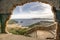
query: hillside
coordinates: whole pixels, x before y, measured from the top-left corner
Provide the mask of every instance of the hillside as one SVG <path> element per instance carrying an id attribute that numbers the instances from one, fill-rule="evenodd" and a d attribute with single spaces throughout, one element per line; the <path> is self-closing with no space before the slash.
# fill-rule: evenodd
<path id="1" fill-rule="evenodd" d="M 13 22 L 23 26 L 28 26 L 36 23 L 42 21 L 48 21 L 52 22 L 55 21 L 51 18 L 32 18 L 30 19 L 11 19 L 10 22 L 11 24 L 11 20 L 13 20 L 16 22 Z"/>
<path id="2" fill-rule="evenodd" d="M 31 25 L 29 25 L 29 27 L 33 27 L 39 25 L 40 26 L 44 26 L 45 27 L 54 23 L 55 22 L 45 21 L 41 21 L 36 23 L 35 23 Z"/>

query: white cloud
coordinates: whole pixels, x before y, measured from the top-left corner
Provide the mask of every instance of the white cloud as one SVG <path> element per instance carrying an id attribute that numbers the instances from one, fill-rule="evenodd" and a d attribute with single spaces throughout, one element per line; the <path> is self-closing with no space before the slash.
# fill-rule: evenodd
<path id="1" fill-rule="evenodd" d="M 40 18 L 44 17 L 45 18 L 49 17 L 53 17 L 53 14 L 51 10 L 51 6 L 49 4 L 45 4 L 40 2 L 32 2 L 30 3 L 25 4 L 22 6 L 17 6 L 13 12 L 13 16 L 12 14 L 11 19 L 13 19 L 18 18 L 16 19 L 23 18 Z"/>

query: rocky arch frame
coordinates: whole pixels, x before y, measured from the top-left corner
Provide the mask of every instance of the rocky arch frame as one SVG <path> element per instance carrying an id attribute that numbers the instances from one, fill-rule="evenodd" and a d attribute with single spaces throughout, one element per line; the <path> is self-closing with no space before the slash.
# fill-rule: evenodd
<path id="1" fill-rule="evenodd" d="M 59 4 L 60 1 L 58 0 L 59 1 L 55 0 L 0 0 L 0 16 L 1 28 L 1 33 L 7 33 L 6 28 L 6 24 L 10 17 L 12 13 L 11 13 L 14 8 L 19 5 L 22 5 L 26 3 L 39 1 L 40 2 L 46 3 L 51 5 L 52 6 L 52 10 L 54 13 L 54 18 L 55 16 L 54 20 L 55 18 L 55 23 L 57 21 L 57 29 L 56 32 L 57 30 L 56 36 L 56 40 L 60 40 L 60 29 L 59 31 L 60 27 L 59 28 L 60 24 L 60 19 L 59 21 L 60 18 L 57 16 L 60 16 L 56 14 L 59 12 L 60 14 L 60 6 L 59 8 L 60 4 L 59 6 L 60 2 Z M 58 12 L 58 10 L 59 10 L 59 11 Z M 59 20 L 57 20 L 57 19 L 58 19 Z"/>

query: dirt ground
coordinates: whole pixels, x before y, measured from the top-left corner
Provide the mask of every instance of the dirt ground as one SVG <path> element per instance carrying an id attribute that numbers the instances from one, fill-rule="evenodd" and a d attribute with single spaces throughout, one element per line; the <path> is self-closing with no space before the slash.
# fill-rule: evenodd
<path id="1" fill-rule="evenodd" d="M 17 35 L 7 34 L 0 34 L 0 40 L 38 40 L 34 38 L 26 37 L 21 35 Z"/>
<path id="2" fill-rule="evenodd" d="M 38 34 L 37 38 L 29 37 L 25 37 L 27 36 L 20 35 L 8 34 L 0 34 L 0 40 L 52 40 L 54 39 L 46 39 L 47 37 L 51 37 L 52 38 L 54 36 L 48 32 L 44 31 L 38 31 L 37 34 Z"/>

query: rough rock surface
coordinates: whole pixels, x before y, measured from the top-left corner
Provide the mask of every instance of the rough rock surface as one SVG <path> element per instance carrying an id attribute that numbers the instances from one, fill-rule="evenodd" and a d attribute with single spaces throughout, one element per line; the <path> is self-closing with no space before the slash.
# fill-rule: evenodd
<path id="1" fill-rule="evenodd" d="M 26 3 L 32 2 L 36 2 L 37 1 L 47 3 L 59 9 L 59 5 L 60 1 L 58 0 L 0 0 L 0 15 L 2 13 L 6 14 L 7 13 L 11 13 L 12 10 L 18 5 L 22 5 Z"/>

